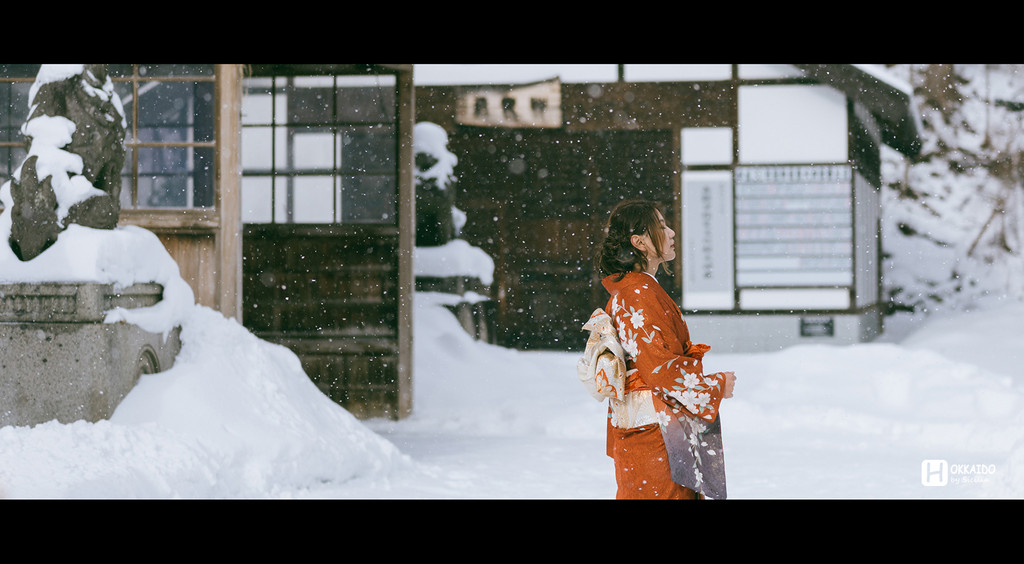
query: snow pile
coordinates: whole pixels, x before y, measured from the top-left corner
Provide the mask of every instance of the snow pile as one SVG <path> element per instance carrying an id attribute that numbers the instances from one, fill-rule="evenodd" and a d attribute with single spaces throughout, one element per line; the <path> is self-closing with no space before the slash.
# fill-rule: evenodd
<path id="1" fill-rule="evenodd" d="M 414 269 L 416 277 L 447 277 L 464 276 L 470 278 L 478 278 L 484 285 L 489 285 L 493 282 L 494 264 L 493 259 L 482 250 L 461 239 L 454 239 L 441 246 L 433 247 L 415 247 L 414 252 Z"/>
<path id="2" fill-rule="evenodd" d="M 153 333 L 164 333 L 181 326 L 182 348 L 172 368 L 159 374 L 142 376 L 108 422 L 61 424 L 53 421 L 32 427 L 0 427 L 0 497 L 39 498 L 211 498 L 288 497 L 340 484 L 380 482 L 415 466 L 391 444 L 363 426 L 353 416 L 321 393 L 305 374 L 297 357 L 288 349 L 259 340 L 235 321 L 196 304 L 191 287 L 180 276 L 178 268 L 155 234 L 133 225 L 104 230 L 69 224 L 54 244 L 30 261 L 20 261 L 7 244 L 11 227 L 10 200 L 5 198 L 0 229 L 0 282 L 97 282 L 122 287 L 155 281 L 164 287 L 163 300 L 151 307 L 108 311 L 105 322 L 132 322 Z"/>
<path id="3" fill-rule="evenodd" d="M 109 421 L 61 425 L 54 421 L 29 428 L 3 427 L 0 432 L 0 495 L 23 498 L 223 498 L 288 497 L 321 487 L 354 481 L 386 480 L 390 473 L 411 465 L 394 446 L 372 433 L 347 412 L 323 395 L 303 372 L 296 356 L 287 349 L 261 341 L 233 321 L 198 305 L 182 326 L 183 347 L 174 367 L 164 373 L 143 376 Z"/>
<path id="4" fill-rule="evenodd" d="M 409 464 L 394 446 L 367 430 L 358 420 L 319 391 L 303 371 L 297 357 L 289 349 L 260 340 L 236 323 L 207 308 L 197 308 L 182 327 L 183 348 L 173 368 L 161 374 L 144 377 L 115 413 L 110 424 L 153 431 L 151 438 L 197 454 L 191 464 L 181 469 L 188 476 L 203 475 L 206 479 L 181 484 L 193 489 L 164 490 L 152 493 L 188 497 L 274 497 L 359 479 L 383 478 Z M 165 477 L 165 472 L 152 467 L 158 477 Z"/>
<path id="5" fill-rule="evenodd" d="M 0 278 L 7 282 L 62 281 L 90 281 L 125 286 L 138 282 L 157 282 L 165 286 L 163 301 L 149 308 L 110 311 L 106 322 L 127 321 L 159 333 L 181 326 L 182 349 L 172 369 L 143 377 L 108 421 L 62 425 L 55 421 L 30 428 L 0 428 L 0 495 L 35 498 L 120 497 L 270 497 L 296 495 L 304 490 L 353 481 L 383 479 L 412 465 L 395 447 L 366 428 L 342 408 L 321 393 L 304 373 L 297 357 L 287 349 L 258 339 L 236 322 L 194 302 L 192 291 L 155 235 L 135 226 L 102 231 L 72 224 L 40 257 L 21 263 L 6 245 L 0 245 Z M 6 241 L 10 223 L 7 211 L 0 215 L 0 240 Z"/>
<path id="6" fill-rule="evenodd" d="M 603 413 L 599 414 L 598 427 L 594 428 L 569 406 L 584 407 L 583 413 L 594 413 L 593 408 L 601 406 L 585 393 L 577 381 L 548 363 L 545 359 L 571 357 L 574 371 L 577 355 L 561 353 L 526 352 L 477 341 L 462 328 L 454 314 L 443 307 L 453 296 L 441 293 L 420 292 L 416 296 L 416 308 L 414 352 L 416 360 L 416 378 L 414 382 L 414 412 L 410 419 L 394 424 L 403 428 L 431 429 L 479 435 L 529 436 L 532 432 L 542 436 L 604 436 Z"/>

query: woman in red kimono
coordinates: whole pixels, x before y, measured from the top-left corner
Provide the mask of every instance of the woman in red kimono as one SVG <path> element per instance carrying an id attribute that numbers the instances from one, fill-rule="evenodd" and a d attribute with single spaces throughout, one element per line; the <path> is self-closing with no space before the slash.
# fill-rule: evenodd
<path id="1" fill-rule="evenodd" d="M 656 204 L 644 201 L 626 201 L 615 207 L 609 218 L 606 238 L 595 259 L 603 278 L 602 283 L 611 296 L 606 307 L 626 355 L 626 384 L 624 400 L 610 400 L 607 446 L 608 455 L 614 459 L 618 499 L 722 499 L 726 498 L 724 462 L 718 413 L 721 400 L 732 396 L 735 377 L 731 371 L 704 375 L 701 358 L 710 347 L 692 343 L 681 310 L 654 278 L 658 269 L 675 258 L 674 231 L 668 227 Z"/>

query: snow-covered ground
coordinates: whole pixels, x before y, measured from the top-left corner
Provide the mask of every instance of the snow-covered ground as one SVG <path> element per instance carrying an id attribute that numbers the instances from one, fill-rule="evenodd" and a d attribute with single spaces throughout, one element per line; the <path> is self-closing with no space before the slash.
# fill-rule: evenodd
<path id="1" fill-rule="evenodd" d="M 9 498 L 328 498 L 361 499 L 613 499 L 612 465 L 604 453 L 605 405 L 592 399 L 575 379 L 576 353 L 514 351 L 471 340 L 441 303 L 452 297 L 424 292 L 415 297 L 415 413 L 402 421 L 359 421 L 321 394 L 302 372 L 296 357 L 288 349 L 259 340 L 237 323 L 203 306 L 194 306 L 183 321 L 183 350 L 172 370 L 143 377 L 109 421 L 0 428 L 0 495 Z M 772 353 L 707 355 L 708 370 L 734 369 L 738 376 L 736 396 L 722 405 L 730 499 L 969 498 L 1024 498 L 1024 423 L 1020 336 L 1024 331 L 1024 303 L 1006 303 L 986 311 L 930 320 L 899 343 L 875 343 L 846 346 L 799 346 Z M 945 486 L 923 485 L 922 463 L 942 459 L 951 471 Z"/>
<path id="2" fill-rule="evenodd" d="M 168 288 L 163 302 L 151 308 L 110 313 L 108 321 L 130 320 L 157 332 L 180 324 L 183 347 L 174 367 L 162 373 L 144 376 L 108 421 L 0 428 L 0 496 L 10 498 L 329 498 L 360 499 L 611 499 L 615 491 L 611 460 L 604 455 L 605 405 L 592 399 L 576 379 L 576 353 L 522 352 L 474 341 L 442 305 L 456 298 L 447 294 L 417 293 L 414 314 L 414 412 L 407 419 L 359 421 L 320 392 L 302 371 L 297 357 L 286 348 L 260 340 L 235 321 L 194 303 L 192 294 L 154 235 L 135 226 L 106 231 L 73 226 L 39 257 L 23 263 L 0 244 L 0 280 L 93 280 L 123 285 L 157 279 Z M 883 342 L 845 346 L 798 346 L 771 353 L 715 355 L 713 348 L 705 359 L 705 369 L 737 372 L 737 394 L 721 407 L 730 498 L 1024 498 L 1024 395 L 1021 379 L 1024 302 L 1005 300 L 974 313 L 917 320 L 905 317 Z M 922 467 L 939 469 L 942 460 L 948 473 L 946 485 L 924 485 Z M 0 213 L 0 240 L 6 240 L 11 220 Z M 478 265 L 475 261 L 450 260 L 448 265 Z M 700 341 L 700 325 L 691 325 L 692 334 Z"/>

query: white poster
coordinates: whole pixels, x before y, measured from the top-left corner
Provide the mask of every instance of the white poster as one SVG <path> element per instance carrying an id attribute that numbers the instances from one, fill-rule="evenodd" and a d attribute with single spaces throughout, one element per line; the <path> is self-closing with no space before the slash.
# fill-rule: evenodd
<path id="1" fill-rule="evenodd" d="M 792 287 L 849 287 L 853 282 L 853 238 L 851 168 L 847 165 L 825 165 L 821 166 L 788 166 L 740 167 L 736 169 L 735 194 L 736 220 L 736 283 L 741 288 Z"/>
<path id="2" fill-rule="evenodd" d="M 684 173 L 682 185 L 682 265 L 683 279 L 682 284 L 683 308 L 689 310 L 734 309 L 733 218 L 732 177 L 730 171 L 689 171 Z"/>

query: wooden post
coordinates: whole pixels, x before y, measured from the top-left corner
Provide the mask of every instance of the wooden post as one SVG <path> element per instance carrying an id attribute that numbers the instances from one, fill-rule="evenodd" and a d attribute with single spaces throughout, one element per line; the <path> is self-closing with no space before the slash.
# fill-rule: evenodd
<path id="1" fill-rule="evenodd" d="M 242 310 L 241 306 L 242 234 L 241 211 L 241 113 L 242 91 L 242 65 L 234 64 L 216 64 L 218 109 L 216 114 L 217 126 L 217 152 L 216 157 L 219 230 L 216 240 L 217 270 L 216 300 L 221 313 L 227 317 L 232 317 L 241 322 Z"/>

